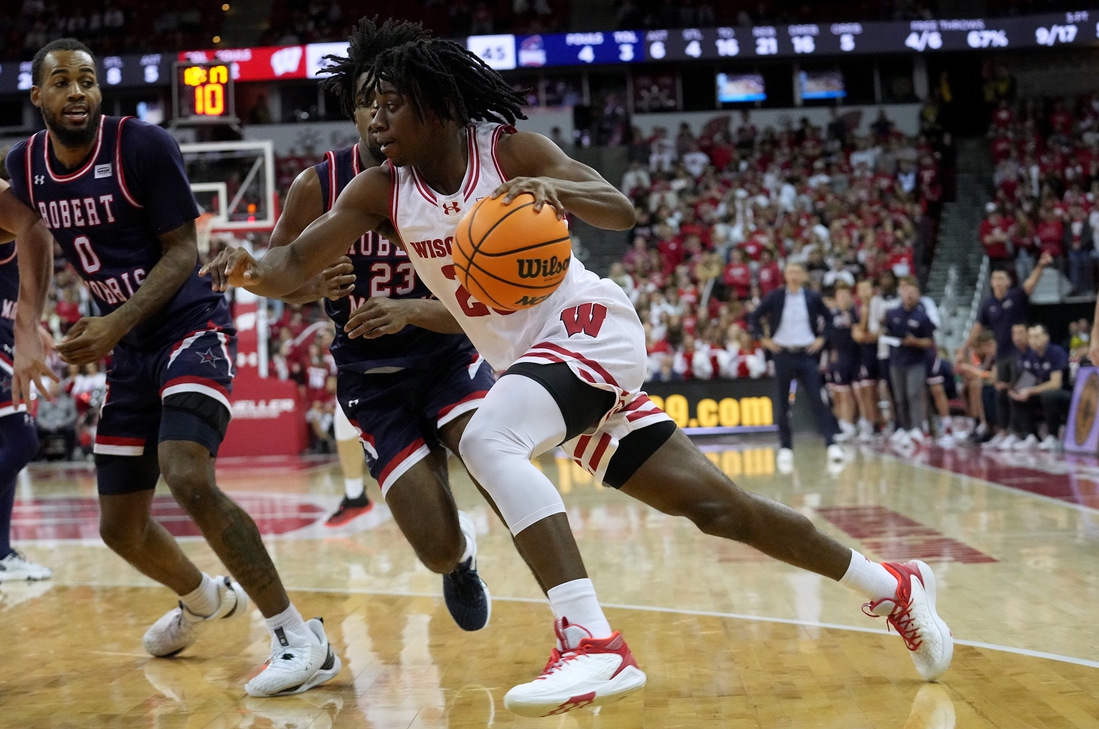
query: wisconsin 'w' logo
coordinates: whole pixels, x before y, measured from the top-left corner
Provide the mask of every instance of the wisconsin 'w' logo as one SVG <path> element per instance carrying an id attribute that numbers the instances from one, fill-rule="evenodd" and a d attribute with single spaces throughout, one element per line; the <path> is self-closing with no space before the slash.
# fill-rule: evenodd
<path id="1" fill-rule="evenodd" d="M 600 304 L 585 303 L 562 312 L 561 319 L 570 338 L 582 333 L 594 338 L 598 335 L 607 314 L 606 307 Z"/>

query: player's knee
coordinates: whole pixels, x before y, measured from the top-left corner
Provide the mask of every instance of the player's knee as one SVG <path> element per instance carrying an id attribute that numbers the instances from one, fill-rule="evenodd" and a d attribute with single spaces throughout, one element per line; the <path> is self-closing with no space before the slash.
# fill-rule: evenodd
<path id="1" fill-rule="evenodd" d="M 160 456 L 160 465 L 164 479 L 178 503 L 189 513 L 202 509 L 204 505 L 210 503 L 212 494 L 216 488 L 212 476 L 211 469 L 206 459 L 189 458 L 184 454 L 176 452 L 166 452 L 162 448 Z"/>
<path id="2" fill-rule="evenodd" d="M 464 544 L 460 541 L 433 540 L 431 544 L 413 544 L 419 560 L 433 573 L 445 575 L 453 571 L 457 567 L 463 552 Z"/>
<path id="3" fill-rule="evenodd" d="M 124 556 L 138 553 L 143 547 L 148 522 L 147 518 L 140 520 L 128 517 L 113 517 L 103 514 L 100 519 L 99 528 L 100 536 L 106 546 L 117 554 Z"/>
<path id="4" fill-rule="evenodd" d="M 714 498 L 692 504 L 685 515 L 705 534 L 745 543 L 751 543 L 752 537 L 751 521 L 748 515 L 737 509 L 731 498 Z"/>
<path id="5" fill-rule="evenodd" d="M 529 460 L 532 450 L 514 437 L 510 437 L 507 430 L 497 426 L 487 417 L 482 418 L 479 411 L 468 423 L 459 444 L 459 450 L 463 461 L 474 477 L 479 479 L 488 470 L 503 456 L 515 455 Z"/>

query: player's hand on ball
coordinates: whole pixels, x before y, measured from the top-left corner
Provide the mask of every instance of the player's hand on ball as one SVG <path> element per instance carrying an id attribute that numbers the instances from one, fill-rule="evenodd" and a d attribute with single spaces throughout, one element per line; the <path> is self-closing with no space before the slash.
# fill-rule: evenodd
<path id="1" fill-rule="evenodd" d="M 223 292 L 227 290 L 229 286 L 246 287 L 260 283 L 262 279 L 262 274 L 258 269 L 258 264 L 248 251 L 242 248 L 227 248 L 220 252 L 215 259 L 201 268 L 199 275 L 211 275 L 213 291 Z"/>
<path id="2" fill-rule="evenodd" d="M 87 317 L 81 319 L 69 330 L 64 340 L 55 347 L 65 363 L 72 365 L 82 365 L 97 362 L 111 351 L 126 332 L 118 329 L 110 317 Z"/>
<path id="3" fill-rule="evenodd" d="M 491 197 L 496 198 L 503 196 L 503 203 L 508 206 L 521 195 L 530 193 L 534 198 L 534 212 L 540 212 L 546 203 L 554 208 L 557 219 L 563 219 L 567 213 L 559 198 L 555 179 L 544 177 L 517 177 L 504 183 L 495 190 Z"/>
<path id="4" fill-rule="evenodd" d="M 349 295 L 355 288 L 354 283 L 356 279 L 354 272 L 354 267 L 349 257 L 345 256 L 340 258 L 337 262 L 323 271 L 321 275 L 321 297 L 334 301 Z"/>
<path id="5" fill-rule="evenodd" d="M 407 300 L 397 300 L 386 298 L 371 298 L 353 312 L 344 329 L 352 339 L 357 338 L 371 339 L 401 331 L 409 322 L 409 315 L 414 302 Z"/>

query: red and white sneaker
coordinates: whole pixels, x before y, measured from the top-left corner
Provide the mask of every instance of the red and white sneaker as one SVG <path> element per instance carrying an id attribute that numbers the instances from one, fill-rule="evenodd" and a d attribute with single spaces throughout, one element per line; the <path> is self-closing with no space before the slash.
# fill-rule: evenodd
<path id="1" fill-rule="evenodd" d="M 644 687 L 647 677 L 640 669 L 620 633 L 616 632 L 606 639 L 595 639 L 581 626 L 568 624 L 564 618 L 555 621 L 555 631 L 558 641 L 541 675 L 533 681 L 513 687 L 504 697 L 505 708 L 524 716 L 539 717 L 565 713 L 573 709 L 610 703 Z"/>
<path id="2" fill-rule="evenodd" d="M 936 584 L 934 574 L 924 562 L 916 560 L 904 563 L 881 563 L 885 568 L 896 577 L 899 583 L 894 597 L 877 600 L 863 605 L 863 612 L 870 617 L 886 617 L 888 624 L 900 634 L 910 652 L 918 672 L 926 681 L 934 681 L 946 671 L 951 663 L 953 651 L 953 640 L 951 631 L 935 611 L 936 595 Z"/>

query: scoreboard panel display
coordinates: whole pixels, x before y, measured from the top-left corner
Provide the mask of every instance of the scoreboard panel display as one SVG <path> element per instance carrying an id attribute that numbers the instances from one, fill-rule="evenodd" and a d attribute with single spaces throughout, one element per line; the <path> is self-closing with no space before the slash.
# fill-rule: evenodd
<path id="1" fill-rule="evenodd" d="M 216 63 L 177 63 L 175 78 L 175 119 L 191 123 L 224 123 L 236 121 L 233 88 L 233 80 L 230 64 L 223 62 Z"/>
<path id="2" fill-rule="evenodd" d="M 815 57 L 872 54 L 928 54 L 951 51 L 1060 48 L 1065 46 L 1094 48 L 1099 42 L 1099 10 L 985 19 L 949 19 L 854 23 L 775 25 L 595 32 L 559 34 L 475 36 L 467 39 L 467 46 L 499 70 L 560 66 L 604 65 L 645 62 Z M 480 43 L 480 38 L 491 38 L 492 44 Z"/>
<path id="3" fill-rule="evenodd" d="M 515 36 L 517 68 L 533 68 L 547 66 L 599 65 L 644 62 L 645 58 L 642 43 L 642 33 L 635 31 L 614 31 Z"/>

